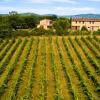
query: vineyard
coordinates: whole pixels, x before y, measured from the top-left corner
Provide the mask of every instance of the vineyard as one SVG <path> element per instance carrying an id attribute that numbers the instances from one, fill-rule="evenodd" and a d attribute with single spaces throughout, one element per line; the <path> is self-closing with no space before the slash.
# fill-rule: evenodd
<path id="1" fill-rule="evenodd" d="M 8 40 L 9 39 L 2 40 L 1 38 L 0 43 L 0 100 L 100 100 L 100 38 L 99 36 L 95 36 L 91 38 L 90 36 L 84 37 L 73 37 L 75 36 L 69 37 L 62 37 L 58 36 L 46 37 L 37 37 L 33 36 L 35 37 L 28 37 L 12 39 Z"/>

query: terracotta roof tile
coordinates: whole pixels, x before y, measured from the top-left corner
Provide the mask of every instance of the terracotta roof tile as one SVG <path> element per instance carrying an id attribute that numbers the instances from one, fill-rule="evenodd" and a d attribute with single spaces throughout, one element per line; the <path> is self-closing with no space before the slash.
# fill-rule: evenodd
<path id="1" fill-rule="evenodd" d="M 100 19 L 92 18 L 73 18 L 72 21 L 91 21 L 100 22 Z"/>

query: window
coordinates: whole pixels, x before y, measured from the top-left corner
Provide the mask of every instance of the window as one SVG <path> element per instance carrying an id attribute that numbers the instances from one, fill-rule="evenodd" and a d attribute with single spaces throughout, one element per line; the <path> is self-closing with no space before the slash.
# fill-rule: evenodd
<path id="1" fill-rule="evenodd" d="M 91 20 L 90 23 L 91 25 Z"/>
<path id="2" fill-rule="evenodd" d="M 52 21 L 51 21 L 48 23 L 52 24 Z"/>
<path id="3" fill-rule="evenodd" d="M 91 23 L 94 24 L 94 21 Z"/>
<path id="4" fill-rule="evenodd" d="M 81 21 L 78 22 L 81 23 Z"/>
<path id="5" fill-rule="evenodd" d="M 76 23 L 77 25 L 77 20 Z"/>
<path id="6" fill-rule="evenodd" d="M 52 26 L 47 26 L 47 28 L 52 28 Z"/>
<path id="7" fill-rule="evenodd" d="M 84 25 L 84 20 L 83 23 Z"/>

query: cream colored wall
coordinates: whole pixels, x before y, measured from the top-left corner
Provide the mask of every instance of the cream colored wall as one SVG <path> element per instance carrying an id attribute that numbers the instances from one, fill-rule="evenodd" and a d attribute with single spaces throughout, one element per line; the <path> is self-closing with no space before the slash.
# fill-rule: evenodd
<path id="1" fill-rule="evenodd" d="M 45 20 L 40 21 L 40 24 L 36 27 L 39 28 L 41 26 L 43 26 L 44 29 L 48 29 L 48 26 L 52 26 L 51 22 L 50 24 L 51 20 L 49 20 L 45 19 Z"/>
<path id="2" fill-rule="evenodd" d="M 49 28 L 45 25 L 37 25 L 37 28 L 40 28 L 41 26 L 45 29 L 47 29 Z"/>
<path id="3" fill-rule="evenodd" d="M 78 20 L 76 24 L 76 22 L 72 22 L 72 26 L 80 26 L 80 30 L 82 27 L 83 26 L 85 26 L 89 29 L 87 30 L 92 30 L 92 28 L 93 26 L 95 31 L 99 29 L 100 27 L 100 22 L 94 22 L 94 25 L 91 21 L 91 25 L 90 22 L 84 22 L 84 25 L 83 22 L 80 22 L 79 24 Z M 89 27 L 91 28 L 88 28 Z"/>
<path id="4" fill-rule="evenodd" d="M 100 27 L 99 26 L 95 26 L 94 29 L 94 31 L 98 31 L 96 30 L 100 29 Z"/>
<path id="5" fill-rule="evenodd" d="M 50 20 L 42 20 L 44 21 L 40 21 L 40 25 L 47 25 L 47 26 L 51 25 L 50 22 Z"/>

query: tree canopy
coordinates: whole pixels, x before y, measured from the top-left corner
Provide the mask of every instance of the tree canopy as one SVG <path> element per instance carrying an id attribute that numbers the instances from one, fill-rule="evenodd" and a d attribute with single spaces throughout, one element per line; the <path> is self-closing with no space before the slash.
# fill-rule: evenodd
<path id="1" fill-rule="evenodd" d="M 66 34 L 66 33 L 71 26 L 70 19 L 64 18 L 60 18 L 54 22 L 53 26 L 56 31 L 57 34 Z"/>

